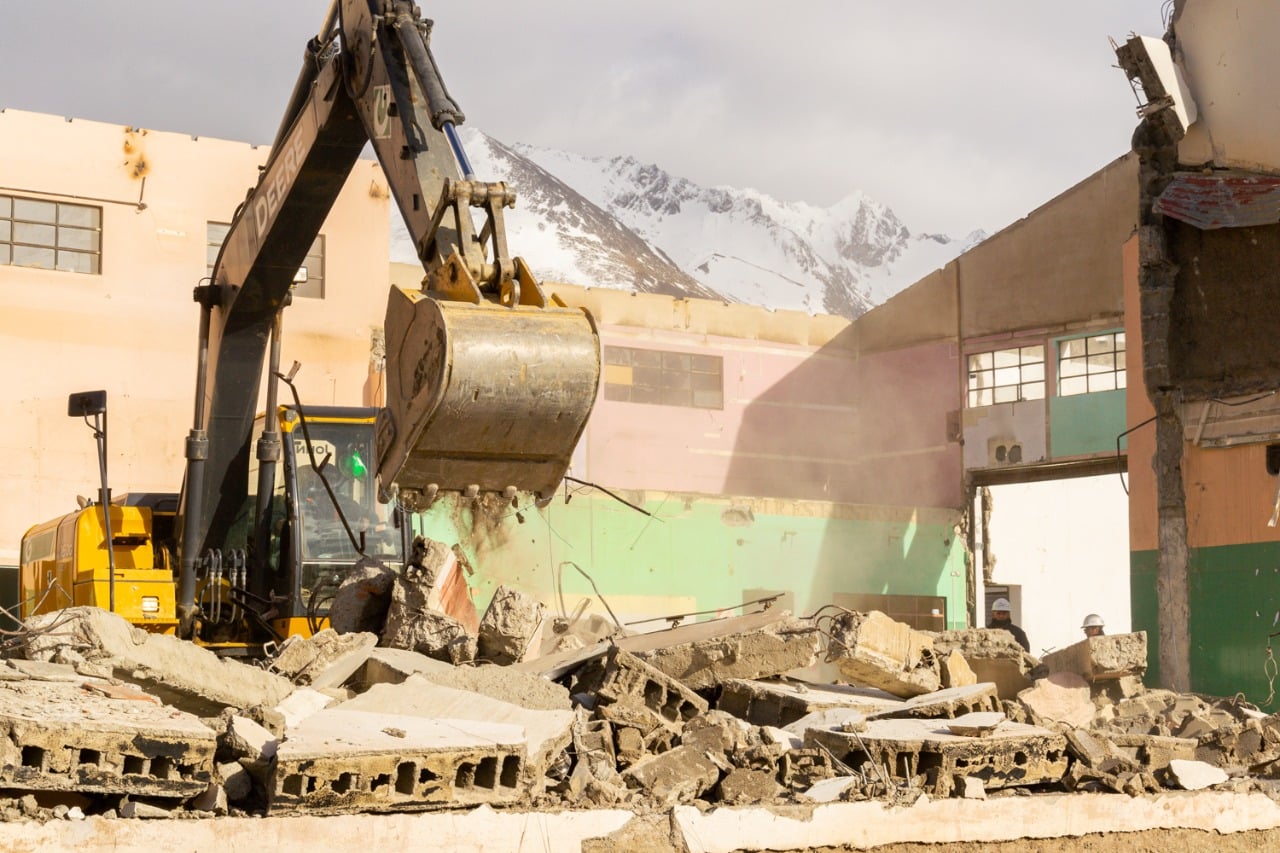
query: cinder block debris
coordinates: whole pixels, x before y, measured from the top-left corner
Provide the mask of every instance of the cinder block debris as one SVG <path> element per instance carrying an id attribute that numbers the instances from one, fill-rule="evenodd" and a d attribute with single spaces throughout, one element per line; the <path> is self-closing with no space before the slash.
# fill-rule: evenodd
<path id="1" fill-rule="evenodd" d="M 128 698 L 113 698 L 72 683 L 29 680 L 0 682 L 0 788 L 30 791 L 52 791 L 185 798 L 204 792 L 213 778 L 216 735 L 195 716 L 156 703 Z"/>
<path id="2" fill-rule="evenodd" d="M 649 802 L 661 806 L 669 806 L 682 802 L 690 802 L 716 785 L 720 778 L 720 767 L 704 753 L 690 747 L 680 746 L 661 754 L 648 756 L 625 771 L 623 777 L 629 787 L 640 790 Z"/>
<path id="3" fill-rule="evenodd" d="M 1089 637 L 1073 645 L 1046 655 L 1042 661 L 1050 673 L 1071 672 L 1079 675 L 1089 682 L 1118 679 L 1128 676 L 1140 677 L 1145 673 L 1147 664 L 1147 648 L 1145 632 L 1140 631 L 1135 633 Z"/>
<path id="4" fill-rule="evenodd" d="M 518 727 L 522 730 L 528 757 L 524 769 L 531 775 L 529 785 L 537 783 L 549 762 L 570 743 L 575 714 L 570 710 L 532 710 L 470 691 L 441 686 L 430 681 L 424 675 L 414 675 L 399 685 L 376 685 L 363 694 L 337 706 L 337 710 L 383 713 L 438 719 L 464 720 L 482 723 L 497 723 Z"/>
<path id="5" fill-rule="evenodd" d="M 634 705 L 647 709 L 663 725 L 677 734 L 686 721 L 709 710 L 708 702 L 685 685 L 615 645 L 602 657 L 582 667 L 576 674 L 570 690 L 570 694 L 591 694 L 600 707 L 620 703 Z"/>
<path id="6" fill-rule="evenodd" d="M 940 721 L 914 719 L 870 720 L 865 732 L 851 733 L 835 730 L 809 729 L 805 742 L 826 747 L 843 764 L 856 770 L 876 764 L 899 782 L 919 787 L 935 796 L 949 796 L 966 776 L 981 779 L 986 790 L 1059 781 L 1067 769 L 1066 738 L 1046 729 L 1010 722 L 1003 723 L 987 737 L 975 738 L 952 734 Z"/>
<path id="7" fill-rule="evenodd" d="M 827 657 L 837 664 L 843 677 L 852 683 L 882 689 L 894 695 L 906 698 L 936 691 L 941 687 L 941 678 L 935 658 L 932 638 L 927 634 L 895 620 L 878 611 L 865 613 L 846 612 L 833 619 Z"/>
<path id="8" fill-rule="evenodd" d="M 996 684 L 999 698 L 1007 700 L 1014 699 L 1020 691 L 1030 686 L 1040 662 L 1022 649 L 1008 631 L 980 628 L 940 632 L 933 636 L 935 653 L 941 660 L 950 657 L 951 653 L 958 651 L 972 671 L 977 682 L 990 682 Z"/>
<path id="9" fill-rule="evenodd" d="M 953 734 L 970 737 L 985 737 L 991 735 L 1007 717 L 1001 712 L 972 712 L 951 719 L 947 724 L 948 730 Z"/>
<path id="10" fill-rule="evenodd" d="M 456 720 L 436 720 L 411 716 L 328 709 L 305 719 L 278 748 L 270 789 L 270 809 L 273 814 L 305 810 L 316 814 L 356 811 L 382 811 L 519 802 L 529 794 L 523 767 L 525 760 L 525 738 L 519 726 Z"/>

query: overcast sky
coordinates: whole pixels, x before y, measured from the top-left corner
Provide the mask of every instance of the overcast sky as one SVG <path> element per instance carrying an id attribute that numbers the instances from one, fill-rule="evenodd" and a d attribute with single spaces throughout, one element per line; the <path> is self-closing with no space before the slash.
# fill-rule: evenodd
<path id="1" fill-rule="evenodd" d="M 437 21 L 432 45 L 446 83 L 473 125 L 497 138 L 594 155 L 630 155 L 703 185 L 751 186 L 781 199 L 827 206 L 858 190 L 893 208 L 909 229 L 962 235 L 978 227 L 994 233 L 1129 150 L 1136 103 L 1107 41 L 1131 34 L 1161 35 L 1164 0 L 977 0 L 971 3 L 888 0 L 649 0 L 641 4 L 591 0 L 422 2 L 424 14 Z M 62 0 L 56 3 L 22 3 L 5 1 L 0 43 L 0 107 L 269 144 L 300 65 L 304 43 L 323 20 L 327 0 Z"/>

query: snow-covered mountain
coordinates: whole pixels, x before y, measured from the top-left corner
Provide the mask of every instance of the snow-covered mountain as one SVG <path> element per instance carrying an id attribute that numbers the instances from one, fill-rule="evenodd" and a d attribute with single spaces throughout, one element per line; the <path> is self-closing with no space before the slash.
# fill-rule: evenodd
<path id="1" fill-rule="evenodd" d="M 912 235 L 890 209 L 856 192 L 829 208 L 779 201 L 755 190 L 726 187 L 705 188 L 629 157 L 596 158 L 524 145 L 507 146 L 469 127 L 462 136 L 478 178 L 507 181 L 518 190 L 518 206 L 506 212 L 509 249 L 525 258 L 540 279 L 639 291 L 720 299 L 770 307 L 855 317 L 944 264 L 986 236 L 978 231 L 961 240 L 942 235 Z M 392 213 L 392 260 L 411 263 L 417 260 L 396 211 Z"/>

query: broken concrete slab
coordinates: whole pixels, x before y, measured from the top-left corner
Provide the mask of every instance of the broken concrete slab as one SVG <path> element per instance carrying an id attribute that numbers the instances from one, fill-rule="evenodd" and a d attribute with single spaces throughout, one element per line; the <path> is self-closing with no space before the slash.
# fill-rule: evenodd
<path id="1" fill-rule="evenodd" d="M 491 665 L 458 666 L 447 670 L 428 670 L 420 673 L 422 677 L 442 686 L 471 691 L 522 707 L 537 710 L 568 710 L 572 705 L 568 689 L 560 685 L 537 676 L 507 667 Z"/>
<path id="2" fill-rule="evenodd" d="M 287 638 L 267 667 L 299 685 L 308 686 L 318 689 L 341 686 L 348 678 L 363 666 L 378 643 L 378 635 L 374 633 L 339 633 L 332 629 L 325 629 L 308 638 L 297 635 Z"/>
<path id="3" fill-rule="evenodd" d="M 1195 760 L 1197 741 L 1167 736 L 1104 732 L 1094 732 L 1106 738 L 1122 755 L 1139 764 L 1149 771 L 1163 770 L 1168 767 L 1171 761 L 1176 759 Z"/>
<path id="4" fill-rule="evenodd" d="M 337 710 L 383 713 L 438 719 L 450 719 L 517 726 L 522 730 L 528 757 L 525 769 L 539 779 L 549 762 L 570 743 L 575 714 L 570 710 L 532 710 L 471 691 L 437 685 L 422 675 L 414 675 L 401 684 L 393 685 L 385 684 L 373 686 L 365 693 L 337 706 Z M 537 780 L 531 777 L 530 784 Z"/>
<path id="5" fill-rule="evenodd" d="M 527 796 L 524 732 L 519 726 L 336 709 L 326 709 L 303 720 L 278 747 L 270 788 L 271 813 L 302 811 L 327 814 L 354 811 L 418 810 L 436 807 L 518 802 Z"/>
<path id="6" fill-rule="evenodd" d="M 453 664 L 438 660 L 408 649 L 381 647 L 376 647 L 370 653 L 365 662 L 348 681 L 349 684 L 365 687 L 381 683 L 400 683 L 414 673 L 432 671 L 452 671 Z"/>
<path id="7" fill-rule="evenodd" d="M 865 732 L 851 733 L 834 730 L 810 729 L 806 734 L 806 743 L 828 748 L 838 760 L 855 771 L 869 764 L 877 765 L 903 783 L 917 784 L 933 795 L 948 797 L 966 775 L 981 779 L 987 789 L 1037 784 L 1058 781 L 1067 770 L 1066 740 L 1063 736 L 1039 727 L 1009 722 L 1002 723 L 988 737 L 974 738 L 951 734 L 943 721 L 905 718 L 869 721 Z"/>
<path id="8" fill-rule="evenodd" d="M 950 718 L 967 714 L 997 710 L 1000 704 L 994 683 L 984 682 L 966 686 L 949 688 L 915 696 L 902 702 L 901 706 L 869 714 L 868 718 L 890 718 L 903 717 L 936 718 L 943 717 Z"/>
<path id="9" fill-rule="evenodd" d="M 427 609 L 418 599 L 426 599 L 413 583 L 398 578 L 393 588 L 392 603 L 380 642 L 385 646 L 413 651 L 441 661 L 455 665 L 474 660 L 477 652 L 476 639 L 462 623 L 442 612 Z"/>
<path id="10" fill-rule="evenodd" d="M 480 657 L 500 665 L 506 665 L 522 661 L 532 649 L 540 645 L 546 607 L 538 599 L 519 590 L 505 585 L 499 585 L 479 625 L 478 634 L 478 652 Z"/>
<path id="11" fill-rule="evenodd" d="M 867 715 L 898 709 L 904 705 L 903 700 L 886 692 L 873 688 L 834 684 L 822 685 L 798 681 L 744 680 L 733 679 L 723 683 L 716 707 L 756 725 L 786 726 L 812 713 L 826 709 L 845 708 Z"/>
<path id="12" fill-rule="evenodd" d="M 1199 790 L 1227 782 L 1228 774 L 1223 770 L 1208 763 L 1192 760 L 1174 759 L 1169 762 L 1168 769 L 1170 778 L 1182 789 L 1191 791 Z"/>
<path id="13" fill-rule="evenodd" d="M 24 623 L 28 630 L 24 651 L 28 660 L 47 660 L 63 643 L 73 646 L 89 659 L 109 663 L 117 677 L 137 684 L 165 703 L 200 717 L 216 717 L 225 707 L 244 708 L 260 704 L 275 706 L 293 690 L 291 682 L 279 676 L 228 658 L 220 658 L 211 651 L 170 635 L 152 634 L 133 627 L 122 617 L 96 607 L 75 607 L 33 617 Z M 58 629 L 50 635 L 46 629 L 56 625 Z"/>
<path id="14" fill-rule="evenodd" d="M 101 695 L 71 683 L 29 680 L 0 682 L 0 788 L 184 798 L 203 793 L 213 778 L 216 734 L 193 715 L 149 701 Z"/>
<path id="15" fill-rule="evenodd" d="M 309 687 L 303 687 L 296 690 L 287 697 L 275 708 L 284 718 L 286 730 L 295 727 L 305 718 L 339 701 L 326 694 Z"/>
<path id="16" fill-rule="evenodd" d="M 229 718 L 223 744 L 236 759 L 255 763 L 269 760 L 277 753 L 278 739 L 267 729 L 247 717 L 234 715 Z"/>
<path id="17" fill-rule="evenodd" d="M 804 796 L 811 801 L 822 803 L 829 803 L 843 799 L 844 794 L 852 787 L 860 784 L 862 780 L 860 776 L 838 776 L 816 782 L 804 792 Z"/>
<path id="18" fill-rule="evenodd" d="M 1105 680 L 1113 680 L 1128 676 L 1140 677 L 1146 672 L 1147 660 L 1146 632 L 1140 631 L 1135 633 L 1089 637 L 1073 645 L 1046 655 L 1042 661 L 1050 673 L 1063 672 L 1076 673 L 1090 683 Z"/>
<path id="19" fill-rule="evenodd" d="M 948 730 L 953 734 L 969 737 L 985 737 L 993 733 L 1006 718 L 1002 712 L 972 712 L 951 719 L 947 724 Z"/>
<path id="20" fill-rule="evenodd" d="M 732 679 L 759 679 L 812 665 L 817 659 L 819 636 L 813 622 L 792 617 L 786 610 L 766 610 L 757 613 L 690 624 L 667 630 L 631 636 L 618 640 L 617 645 L 694 690 L 712 688 Z"/>
<path id="21" fill-rule="evenodd" d="M 1097 710 L 1091 698 L 1088 685 L 1080 675 L 1070 672 L 1056 672 L 1036 681 L 1034 686 L 1018 693 L 1018 700 L 1038 725 L 1062 724 L 1070 728 L 1089 728 Z"/>
<path id="22" fill-rule="evenodd" d="M 853 683 L 882 689 L 894 695 L 906 698 L 936 691 L 941 687 L 941 679 L 935 659 L 932 637 L 878 611 L 871 611 L 864 614 L 850 611 L 839 614 L 832 622 L 828 648 L 828 659 L 837 664 L 843 677 Z"/>

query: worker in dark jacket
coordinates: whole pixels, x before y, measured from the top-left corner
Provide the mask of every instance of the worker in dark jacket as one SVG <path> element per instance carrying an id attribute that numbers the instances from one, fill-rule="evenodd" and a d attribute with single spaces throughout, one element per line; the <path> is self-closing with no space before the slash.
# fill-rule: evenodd
<path id="1" fill-rule="evenodd" d="M 1030 651 L 1029 641 L 1025 632 L 1011 621 L 1011 604 L 1007 598 L 999 598 L 993 601 L 988 628 L 1005 630 L 1011 633 L 1020 646 L 1026 651 Z"/>

